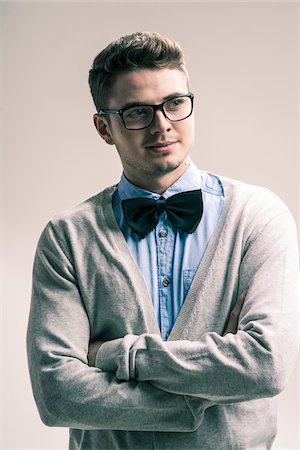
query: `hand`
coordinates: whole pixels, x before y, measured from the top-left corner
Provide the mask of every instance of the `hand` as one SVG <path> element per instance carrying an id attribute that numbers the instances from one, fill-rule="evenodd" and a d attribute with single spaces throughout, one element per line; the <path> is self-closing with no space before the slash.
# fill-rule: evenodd
<path id="1" fill-rule="evenodd" d="M 102 341 L 96 341 L 89 344 L 88 355 L 87 354 L 88 360 L 88 365 L 91 366 L 95 366 L 95 362 L 97 353 L 99 349 L 103 343 Z"/>
<path id="2" fill-rule="evenodd" d="M 246 289 L 245 291 L 241 293 L 240 297 L 238 298 L 237 302 L 230 315 L 229 321 L 227 327 L 225 331 L 224 336 L 228 333 L 232 333 L 235 334 L 237 333 L 239 317 L 246 297 L 247 291 Z"/>

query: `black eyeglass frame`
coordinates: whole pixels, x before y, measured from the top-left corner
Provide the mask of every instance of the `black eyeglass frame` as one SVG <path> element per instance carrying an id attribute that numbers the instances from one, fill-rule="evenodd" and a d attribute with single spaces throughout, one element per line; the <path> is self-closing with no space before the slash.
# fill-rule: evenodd
<path id="1" fill-rule="evenodd" d="M 134 105 L 124 108 L 116 110 L 117 109 L 102 109 L 97 113 L 100 115 L 119 115 L 125 128 L 130 131 L 136 131 L 147 128 L 152 124 L 155 118 L 155 111 L 161 111 L 166 119 L 172 122 L 178 122 L 186 119 L 191 116 L 193 111 L 194 101 L 194 94 L 190 92 L 188 94 L 182 95 L 177 96 L 166 100 L 160 104 L 156 105 L 147 105 L 145 104 L 141 105 L 137 104 L 136 107 L 151 107 L 153 111 L 153 117 L 150 123 L 146 126 L 139 128 L 128 128 L 125 123 L 123 116 L 124 112 L 131 109 L 135 107 Z M 164 110 L 164 105 L 169 102 L 178 98 L 183 98 L 181 97 L 186 97 L 190 98 L 191 102 L 191 111 L 188 116 L 184 117 L 183 119 L 175 120 L 170 119 L 166 114 Z"/>

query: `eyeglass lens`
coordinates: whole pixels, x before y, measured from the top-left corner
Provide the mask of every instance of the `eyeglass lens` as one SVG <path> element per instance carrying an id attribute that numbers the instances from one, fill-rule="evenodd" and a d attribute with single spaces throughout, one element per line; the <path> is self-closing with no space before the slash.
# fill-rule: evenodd
<path id="1" fill-rule="evenodd" d="M 125 110 L 123 113 L 123 118 L 125 126 L 129 129 L 138 129 L 145 128 L 150 125 L 153 119 L 154 115 L 154 110 L 152 106 L 137 106 Z M 182 120 L 186 118 L 191 114 L 192 108 L 192 102 L 190 97 L 177 97 L 163 103 L 162 107 L 165 117 L 171 121 L 178 121 Z"/>

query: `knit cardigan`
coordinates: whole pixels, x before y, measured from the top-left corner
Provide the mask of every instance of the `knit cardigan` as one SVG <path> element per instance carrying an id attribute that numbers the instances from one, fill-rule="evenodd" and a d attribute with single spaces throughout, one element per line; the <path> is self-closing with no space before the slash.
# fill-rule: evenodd
<path id="1" fill-rule="evenodd" d="M 224 187 L 225 200 L 223 211 L 168 340 L 162 341 L 151 300 L 141 273 L 116 222 L 112 207 L 113 186 L 77 206 L 56 216 L 48 223 L 39 240 L 34 265 L 32 300 L 27 336 L 28 359 L 34 395 L 42 420 L 47 426 L 70 427 L 70 450 L 110 450 L 114 449 L 143 450 L 153 449 L 188 450 L 270 449 L 276 433 L 277 396 L 285 386 L 296 361 L 298 338 L 297 327 L 299 291 L 298 255 L 295 223 L 288 209 L 278 197 L 266 189 L 220 177 Z M 224 334 L 232 311 L 241 293 L 247 290 L 239 320 L 237 333 Z M 89 367 L 87 357 L 89 341 L 105 341 L 97 354 L 95 367 Z"/>

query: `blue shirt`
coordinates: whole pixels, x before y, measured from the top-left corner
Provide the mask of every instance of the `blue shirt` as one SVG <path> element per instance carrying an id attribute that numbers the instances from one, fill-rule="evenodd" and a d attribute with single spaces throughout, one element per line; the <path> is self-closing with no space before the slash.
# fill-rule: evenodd
<path id="1" fill-rule="evenodd" d="M 144 278 L 151 297 L 163 340 L 167 339 L 185 299 L 196 271 L 203 257 L 209 241 L 221 214 L 224 201 L 224 194 L 221 182 L 216 175 L 198 170 L 191 161 L 188 169 L 177 181 L 162 194 L 165 199 L 177 193 L 198 189 L 202 189 L 203 205 L 204 209 L 201 221 L 194 233 L 189 234 L 175 228 L 169 221 L 165 212 L 160 215 L 159 222 L 154 230 L 149 233 L 146 238 L 142 239 L 128 227 L 124 219 L 121 201 L 129 198 L 142 197 L 158 199 L 161 195 L 140 188 L 132 184 L 123 174 L 113 197 L 113 206 L 114 214 L 131 252 Z"/>

